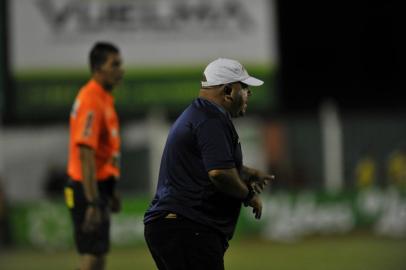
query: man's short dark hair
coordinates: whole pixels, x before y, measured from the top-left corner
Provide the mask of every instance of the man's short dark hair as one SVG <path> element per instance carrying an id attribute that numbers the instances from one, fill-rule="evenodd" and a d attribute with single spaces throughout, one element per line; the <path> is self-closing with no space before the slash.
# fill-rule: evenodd
<path id="1" fill-rule="evenodd" d="M 107 59 L 108 54 L 113 53 L 119 53 L 119 51 L 118 47 L 117 47 L 111 43 L 105 42 L 97 42 L 93 47 L 90 52 L 89 59 L 91 72 L 93 72 L 98 68 L 104 64 Z"/>

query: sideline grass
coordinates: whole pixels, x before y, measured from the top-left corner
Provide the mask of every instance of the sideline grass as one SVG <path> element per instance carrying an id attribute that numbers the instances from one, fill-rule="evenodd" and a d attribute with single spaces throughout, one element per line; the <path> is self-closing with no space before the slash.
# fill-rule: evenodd
<path id="1" fill-rule="evenodd" d="M 367 270 L 406 270 L 406 240 L 397 240 L 362 234 L 350 235 L 352 236 L 315 237 L 291 244 L 276 243 L 260 239 L 240 239 L 233 241 L 225 257 L 226 270 L 239 270 L 247 269 L 252 270 L 265 270 L 269 269 L 282 270 Z M 78 260 L 73 250 L 49 252 L 30 250 L 9 250 L 0 252 L 0 270 L 18 270 L 22 269 L 33 270 L 40 270 L 55 269 L 59 270 L 70 269 L 75 269 Z M 114 248 L 109 258 L 107 269 L 121 270 L 134 269 L 156 269 L 152 260 L 145 246 L 141 245 L 133 248 Z"/>

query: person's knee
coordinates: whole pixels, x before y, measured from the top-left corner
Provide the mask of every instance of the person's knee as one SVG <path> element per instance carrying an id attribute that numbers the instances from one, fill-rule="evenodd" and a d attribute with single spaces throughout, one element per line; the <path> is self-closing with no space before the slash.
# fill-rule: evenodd
<path id="1" fill-rule="evenodd" d="M 82 256 L 81 262 L 81 266 L 80 270 L 104 270 L 105 268 L 106 256 L 104 255 L 94 255 L 86 254 Z"/>

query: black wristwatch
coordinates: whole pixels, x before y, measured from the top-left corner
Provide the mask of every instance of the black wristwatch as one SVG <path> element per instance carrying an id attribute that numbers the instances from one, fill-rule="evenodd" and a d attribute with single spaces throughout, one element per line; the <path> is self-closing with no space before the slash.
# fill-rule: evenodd
<path id="1" fill-rule="evenodd" d="M 249 191 L 247 195 L 243 201 L 244 206 L 248 206 L 249 204 L 249 203 L 255 195 L 256 194 L 252 186 L 250 185 L 246 186 L 248 187 L 248 191 Z"/>

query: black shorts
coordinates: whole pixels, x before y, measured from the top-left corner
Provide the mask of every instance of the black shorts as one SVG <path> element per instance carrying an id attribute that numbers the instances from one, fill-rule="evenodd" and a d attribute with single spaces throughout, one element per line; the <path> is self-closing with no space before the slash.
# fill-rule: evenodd
<path id="1" fill-rule="evenodd" d="M 102 213 L 102 221 L 99 227 L 93 233 L 87 233 L 83 232 L 82 227 L 84 220 L 87 207 L 87 201 L 84 194 L 82 183 L 77 181 L 68 180 L 65 190 L 65 201 L 70 211 L 73 224 L 75 245 L 79 254 L 91 254 L 97 256 L 108 253 L 110 246 L 110 218 L 109 201 L 113 193 L 115 181 L 113 178 L 105 181 L 98 181 L 98 187 Z"/>
<path id="2" fill-rule="evenodd" d="M 188 219 L 179 216 L 176 218 L 168 218 L 162 217 L 145 224 L 144 236 L 151 254 L 159 270 L 208 270 L 224 270 L 224 254 L 227 248 L 228 244 L 224 236 L 218 232 L 205 226 L 194 222 Z"/>

